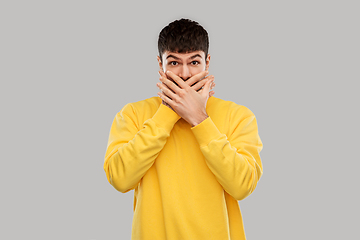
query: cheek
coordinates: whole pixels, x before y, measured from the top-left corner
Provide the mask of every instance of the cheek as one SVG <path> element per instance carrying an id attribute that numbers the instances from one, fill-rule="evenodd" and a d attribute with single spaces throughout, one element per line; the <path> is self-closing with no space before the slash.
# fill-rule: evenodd
<path id="1" fill-rule="evenodd" d="M 204 65 L 201 65 L 191 68 L 191 74 L 192 76 L 197 74 L 206 70 L 206 66 Z"/>
<path id="2" fill-rule="evenodd" d="M 168 70 L 172 72 L 176 75 L 179 75 L 181 72 L 181 68 L 177 66 L 164 66 L 163 69 L 164 67 L 164 72 L 166 72 Z"/>
<path id="3" fill-rule="evenodd" d="M 171 66 L 167 64 L 163 64 L 163 69 L 165 73 L 167 70 L 173 71 L 171 72 L 175 71 L 176 68 L 173 66 Z"/>

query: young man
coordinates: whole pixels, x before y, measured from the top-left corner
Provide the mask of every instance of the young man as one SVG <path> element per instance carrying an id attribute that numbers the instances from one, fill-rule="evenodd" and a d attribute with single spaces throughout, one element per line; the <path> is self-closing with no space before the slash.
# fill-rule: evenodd
<path id="1" fill-rule="evenodd" d="M 245 239 L 243 224 L 238 202 L 253 192 L 262 174 L 262 165 L 259 153 L 263 147 L 259 137 L 256 119 L 253 113 L 246 107 L 213 97 L 213 76 L 207 76 L 210 60 L 208 34 L 198 23 L 184 18 L 171 23 L 160 32 L 158 43 L 159 51 L 158 61 L 160 69 L 159 96 L 126 105 L 116 116 L 111 127 L 104 167 L 108 180 L 117 190 L 124 193 L 134 189 L 134 211 L 132 233 L 132 239 L 151 240 L 163 239 L 178 240 L 194 239 L 201 240 Z"/>

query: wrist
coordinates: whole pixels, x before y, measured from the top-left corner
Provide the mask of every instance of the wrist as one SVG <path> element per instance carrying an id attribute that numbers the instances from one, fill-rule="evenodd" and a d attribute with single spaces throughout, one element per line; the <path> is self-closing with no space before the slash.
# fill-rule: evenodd
<path id="1" fill-rule="evenodd" d="M 166 106 L 175 112 L 173 108 L 167 103 L 163 100 L 162 99 L 162 104 Z"/>
<path id="2" fill-rule="evenodd" d="M 196 118 L 194 119 L 190 122 L 190 124 L 193 128 L 194 127 L 199 124 L 205 120 L 209 117 L 207 114 L 208 113 L 204 113 L 200 115 Z"/>

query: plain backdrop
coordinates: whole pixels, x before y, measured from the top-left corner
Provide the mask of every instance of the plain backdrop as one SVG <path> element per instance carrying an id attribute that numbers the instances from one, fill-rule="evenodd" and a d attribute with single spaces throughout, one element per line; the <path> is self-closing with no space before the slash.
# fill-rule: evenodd
<path id="1" fill-rule="evenodd" d="M 264 173 L 254 193 L 239 203 L 242 211 L 247 239 L 358 239 L 359 195 L 359 100 L 360 65 L 359 2 L 346 0 L 256 1 L 96 1 L 64 0 L 60 1 L 0 1 L 1 152 L 1 172 L 0 239 L 103 240 L 130 239 L 133 208 L 133 190 L 125 194 L 116 191 L 107 181 L 103 164 L 110 126 L 116 114 L 126 103 L 142 100 L 156 95 L 158 91 L 157 37 L 161 29 L 174 19 L 187 18 L 197 21 L 208 31 L 210 38 L 210 73 L 215 76 L 215 96 L 246 106 L 253 111 L 258 121 L 259 133 L 264 145 L 261 155 L 264 168 Z"/>

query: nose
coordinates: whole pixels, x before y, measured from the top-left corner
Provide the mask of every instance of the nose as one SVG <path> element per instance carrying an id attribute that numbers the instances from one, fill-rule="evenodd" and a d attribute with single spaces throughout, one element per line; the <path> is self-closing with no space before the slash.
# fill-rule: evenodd
<path id="1" fill-rule="evenodd" d="M 181 71 L 180 72 L 179 77 L 181 77 L 184 81 L 188 80 L 191 76 L 190 70 L 188 66 L 185 63 L 182 67 Z"/>

